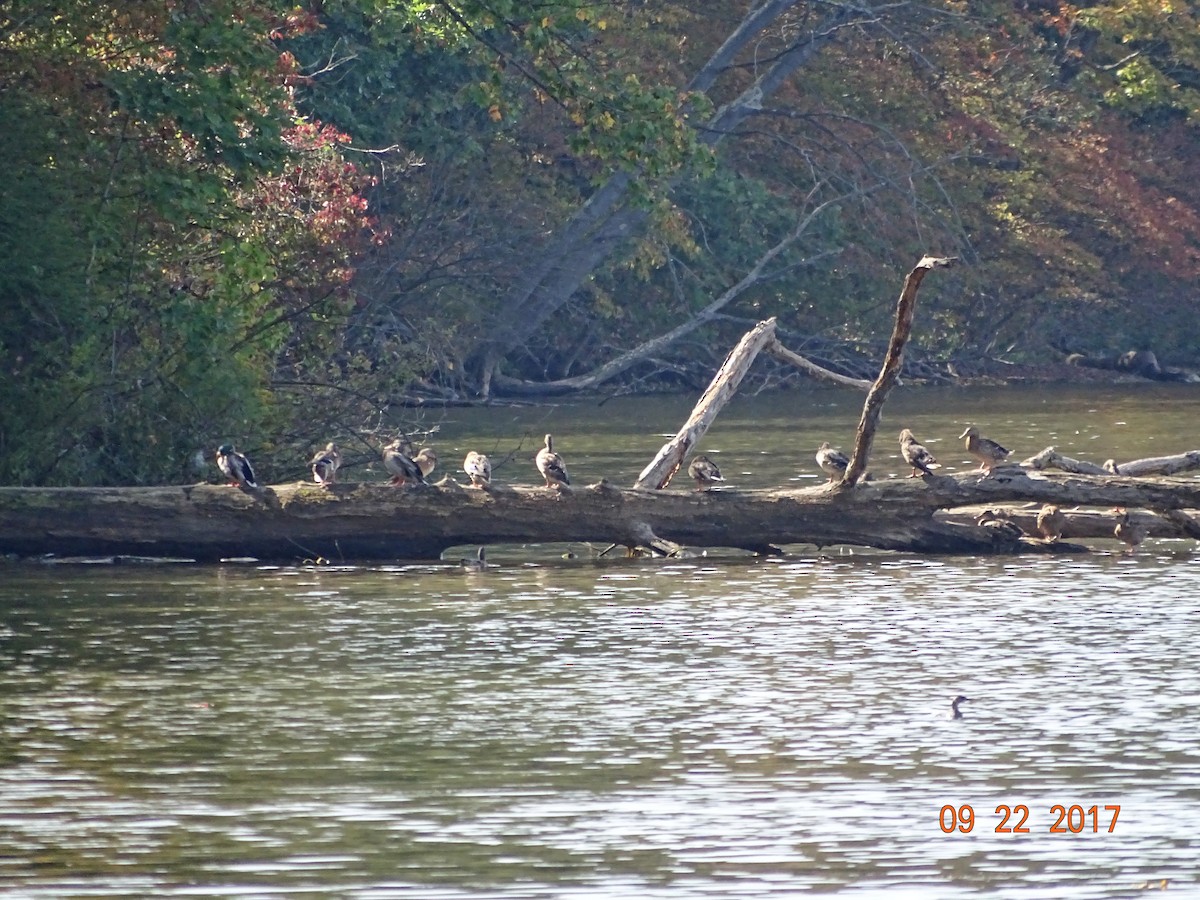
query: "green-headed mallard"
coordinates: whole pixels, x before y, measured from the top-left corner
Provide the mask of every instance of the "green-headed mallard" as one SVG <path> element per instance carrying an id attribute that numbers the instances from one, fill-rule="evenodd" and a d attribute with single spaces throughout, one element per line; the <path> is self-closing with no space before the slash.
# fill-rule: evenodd
<path id="1" fill-rule="evenodd" d="M 390 483 L 396 486 L 402 486 L 410 481 L 420 483 L 424 481 L 423 473 L 417 463 L 404 452 L 404 442 L 400 439 L 395 439 L 382 450 L 382 458 L 385 469 L 392 475 Z"/>
<path id="2" fill-rule="evenodd" d="M 959 708 L 959 707 L 962 702 L 970 702 L 970 699 L 962 695 L 958 695 L 951 701 L 951 707 L 950 718 L 955 719 L 963 719 L 963 714 Z"/>
<path id="3" fill-rule="evenodd" d="M 966 428 L 959 438 L 965 440 L 965 446 L 969 454 L 980 462 L 980 469 L 989 471 L 997 464 L 1009 456 L 1011 452 L 996 442 L 980 435 L 979 429 L 972 425 Z"/>
<path id="4" fill-rule="evenodd" d="M 941 468 L 933 454 L 917 441 L 911 431 L 907 428 L 900 431 L 899 440 L 902 456 L 912 469 L 911 477 L 916 477 L 922 474 L 932 474 L 931 469 Z"/>
<path id="5" fill-rule="evenodd" d="M 254 489 L 259 487 L 252 467 L 246 456 L 238 451 L 230 444 L 222 444 L 216 452 L 216 461 L 220 469 L 230 480 L 231 486 Z"/>
<path id="6" fill-rule="evenodd" d="M 313 473 L 314 482 L 321 485 L 326 486 L 333 484 L 336 480 L 336 474 L 341 462 L 341 457 L 339 449 L 336 443 L 330 441 L 323 450 L 316 453 L 310 462 L 310 467 Z"/>
<path id="7" fill-rule="evenodd" d="M 1112 512 L 1120 516 L 1113 533 L 1116 538 L 1127 545 L 1129 552 L 1135 552 L 1140 544 L 1144 541 L 1148 533 L 1147 528 L 1143 525 L 1132 520 L 1130 513 L 1126 508 L 1117 507 Z"/>
<path id="8" fill-rule="evenodd" d="M 570 485 L 570 480 L 562 457 L 553 450 L 553 439 L 551 434 L 545 434 L 545 445 L 537 454 L 535 458 L 536 465 L 545 480 L 545 487 L 561 489 Z"/>
<path id="9" fill-rule="evenodd" d="M 828 476 L 831 483 L 841 478 L 844 474 L 849 464 L 849 458 L 841 451 L 832 447 L 827 441 L 822 443 L 815 456 L 816 461 L 823 472 Z"/>
<path id="10" fill-rule="evenodd" d="M 471 485 L 480 488 L 485 488 L 490 484 L 491 472 L 491 466 L 490 461 L 486 455 L 471 451 L 466 455 L 463 464 L 463 470 L 469 476 Z"/>
<path id="11" fill-rule="evenodd" d="M 704 455 L 698 455 L 692 459 L 688 467 L 688 475 L 697 483 L 696 491 L 706 491 L 711 489 L 716 482 L 720 482 L 724 480 L 717 465 Z"/>
<path id="12" fill-rule="evenodd" d="M 412 459 L 419 468 L 423 479 L 428 477 L 436 467 L 438 460 L 436 453 L 432 448 L 422 447 Z"/>
<path id="13" fill-rule="evenodd" d="M 1047 542 L 1055 542 L 1061 538 L 1066 524 L 1066 516 L 1057 505 L 1047 504 L 1038 512 L 1036 520 L 1038 531 Z"/>

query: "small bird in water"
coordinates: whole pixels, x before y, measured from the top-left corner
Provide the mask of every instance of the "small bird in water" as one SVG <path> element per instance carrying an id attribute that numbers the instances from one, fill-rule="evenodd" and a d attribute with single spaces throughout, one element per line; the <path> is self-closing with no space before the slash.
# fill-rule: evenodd
<path id="1" fill-rule="evenodd" d="M 912 468 L 912 474 L 908 477 L 916 477 L 922 474 L 932 474 L 932 469 L 941 468 L 933 454 L 917 441 L 910 429 L 905 428 L 900 432 L 899 441 L 903 458 Z"/>
<path id="2" fill-rule="evenodd" d="M 1113 533 L 1116 538 L 1126 544 L 1130 553 L 1136 552 L 1137 548 L 1147 538 L 1147 530 L 1145 526 L 1133 521 L 1127 508 L 1117 508 L 1111 511 L 1120 516 Z"/>
<path id="3" fill-rule="evenodd" d="M 1066 516 L 1057 505 L 1047 504 L 1039 512 L 1036 519 L 1038 531 L 1047 542 L 1056 542 L 1061 538 L 1066 524 Z"/>
<path id="4" fill-rule="evenodd" d="M 569 486 L 570 481 L 563 458 L 553 450 L 553 439 L 551 434 L 546 434 L 544 439 L 545 445 L 537 454 L 535 458 L 536 465 L 545 480 L 545 487 L 561 490 Z"/>
<path id="5" fill-rule="evenodd" d="M 382 458 L 385 469 L 392 475 L 390 483 L 395 486 L 402 486 L 411 481 L 417 483 L 423 483 L 424 477 L 421 469 L 416 462 L 404 452 L 404 441 L 396 439 L 383 448 Z"/>
<path id="6" fill-rule="evenodd" d="M 963 719 L 963 714 L 959 707 L 962 702 L 970 702 L 970 699 L 962 695 L 958 695 L 951 701 L 951 707 L 950 718 L 955 719 Z"/>
<path id="7" fill-rule="evenodd" d="M 459 561 L 460 566 L 469 571 L 481 571 L 487 568 L 486 553 L 485 547 L 481 545 L 477 551 L 476 557 L 473 559 L 464 558 Z"/>
<path id="8" fill-rule="evenodd" d="M 998 463 L 1002 461 L 1010 455 L 1011 451 L 994 441 L 982 436 L 975 426 L 970 424 L 958 438 L 965 439 L 965 446 L 969 454 L 979 461 L 981 471 L 990 471 Z"/>
<path id="9" fill-rule="evenodd" d="M 252 467 L 247 457 L 238 451 L 230 444 L 222 444 L 216 452 L 216 461 L 221 471 L 230 479 L 230 485 L 240 487 L 244 489 L 255 489 L 259 487 Z"/>
<path id="10" fill-rule="evenodd" d="M 487 456 L 470 450 L 463 461 L 463 470 L 469 476 L 471 485 L 478 488 L 485 488 L 490 485 L 491 471 L 491 465 Z"/>
<path id="11" fill-rule="evenodd" d="M 313 473 L 314 482 L 323 486 L 328 486 L 336 482 L 336 474 L 341 462 L 340 450 L 335 442 L 329 442 L 324 449 L 316 454 L 310 462 L 310 467 Z"/>
<path id="12" fill-rule="evenodd" d="M 829 478 L 831 484 L 843 476 L 849 464 L 849 458 L 841 451 L 832 447 L 827 441 L 822 443 L 815 456 L 816 461 L 821 469 Z"/>
<path id="13" fill-rule="evenodd" d="M 711 489 L 716 482 L 724 481 L 718 466 L 705 455 L 698 455 L 692 459 L 688 467 L 688 475 L 697 483 L 696 491 L 706 491 Z"/>

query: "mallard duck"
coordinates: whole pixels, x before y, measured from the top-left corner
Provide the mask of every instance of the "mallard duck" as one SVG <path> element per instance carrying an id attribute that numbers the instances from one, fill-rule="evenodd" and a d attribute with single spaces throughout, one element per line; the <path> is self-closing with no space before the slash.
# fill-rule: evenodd
<path id="1" fill-rule="evenodd" d="M 313 473 L 314 482 L 321 485 L 326 486 L 333 484 L 336 480 L 336 474 L 341 462 L 340 450 L 335 442 L 329 442 L 323 450 L 316 453 L 310 462 L 310 467 Z"/>
<path id="2" fill-rule="evenodd" d="M 850 461 L 844 452 L 832 447 L 827 441 L 822 443 L 815 456 L 816 461 L 820 468 L 829 478 L 831 484 L 843 476 Z"/>
<path id="3" fill-rule="evenodd" d="M 1145 526 L 1133 521 L 1128 510 L 1124 508 L 1116 508 L 1112 512 L 1121 516 L 1114 529 L 1114 536 L 1128 546 L 1128 552 L 1135 552 L 1140 544 L 1144 541 L 1148 533 Z"/>
<path id="4" fill-rule="evenodd" d="M 386 446 L 382 452 L 382 458 L 385 469 L 392 475 L 390 483 L 395 486 L 403 486 L 409 481 L 420 483 L 424 482 L 424 476 L 418 464 L 404 452 L 404 441 L 397 439 Z"/>
<path id="5" fill-rule="evenodd" d="M 965 446 L 969 454 L 980 461 L 980 470 L 990 471 L 997 464 L 1009 456 L 1011 452 L 996 442 L 981 436 L 979 430 L 973 425 L 967 427 L 958 439 L 965 439 Z"/>
<path id="6" fill-rule="evenodd" d="M 222 444 L 216 452 L 216 461 L 220 470 L 230 479 L 230 485 L 245 488 L 257 489 L 259 487 L 252 467 L 247 457 L 238 451 L 230 444 Z"/>
<path id="7" fill-rule="evenodd" d="M 562 457 L 553 450 L 553 442 L 552 435 L 546 434 L 544 439 L 545 445 L 537 454 L 535 458 L 536 465 L 545 480 L 545 487 L 561 489 L 570 485 L 570 480 Z"/>
<path id="8" fill-rule="evenodd" d="M 951 707 L 950 718 L 955 719 L 963 719 L 963 714 L 959 708 L 959 705 L 963 702 L 970 702 L 970 699 L 962 695 L 958 695 L 951 701 Z"/>
<path id="9" fill-rule="evenodd" d="M 471 571 L 480 571 L 485 570 L 488 566 L 486 559 L 486 552 L 485 547 L 481 545 L 477 551 L 476 557 L 473 559 L 464 558 L 459 561 L 460 566 Z"/>
<path id="10" fill-rule="evenodd" d="M 432 448 L 424 447 L 419 450 L 415 456 L 411 457 L 419 468 L 423 479 L 428 477 L 436 467 L 438 460 L 436 453 Z"/>
<path id="11" fill-rule="evenodd" d="M 1024 532 L 1019 525 L 1008 518 L 1007 514 L 993 509 L 987 509 L 975 518 L 976 525 L 991 528 L 1006 535 L 1014 541 L 1024 536 Z"/>
<path id="12" fill-rule="evenodd" d="M 1039 512 L 1036 519 L 1038 531 L 1047 542 L 1055 542 L 1061 538 L 1066 522 L 1066 516 L 1057 505 L 1047 504 Z"/>
<path id="13" fill-rule="evenodd" d="M 470 450 L 463 461 L 463 470 L 469 476 L 471 484 L 476 487 L 485 488 L 490 484 L 491 470 L 491 465 L 487 456 Z"/>
<path id="14" fill-rule="evenodd" d="M 716 482 L 720 482 L 724 480 L 717 465 L 704 455 L 697 455 L 690 461 L 688 468 L 688 475 L 697 483 L 696 491 L 706 491 L 711 489 Z"/>
<path id="15" fill-rule="evenodd" d="M 913 468 L 910 477 L 916 477 L 922 474 L 932 474 L 931 470 L 941 467 L 935 457 L 924 446 L 917 442 L 911 430 L 906 428 L 900 432 L 899 441 L 903 458 Z"/>

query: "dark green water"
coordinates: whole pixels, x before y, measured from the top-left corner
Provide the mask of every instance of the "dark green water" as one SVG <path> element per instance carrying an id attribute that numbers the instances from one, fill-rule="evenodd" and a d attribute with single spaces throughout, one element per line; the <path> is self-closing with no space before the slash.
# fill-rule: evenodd
<path id="1" fill-rule="evenodd" d="M 1173 891 L 1195 890 L 1199 819 L 1200 583 L 1191 542 L 1152 541 L 1136 556 L 1098 552 L 1088 557 L 984 560 L 838 551 L 822 557 L 803 547 L 781 562 L 727 556 L 676 562 L 561 557 L 562 547 L 492 547 L 493 569 L 465 573 L 452 563 L 363 567 L 0 568 L 0 888 L 10 897 L 141 896 L 520 898 L 887 896 L 1128 897 L 1167 878 Z M 1064 453 L 1100 461 L 1194 449 L 1193 392 L 1181 389 L 902 391 L 888 404 L 886 432 L 909 425 L 953 468 L 971 466 L 954 438 L 970 420 L 1026 457 L 1053 443 Z M 686 414 L 690 401 L 637 400 L 590 407 L 447 413 L 435 444 L 451 461 L 472 447 L 490 452 L 554 431 L 577 479 L 629 482 Z M 736 402 L 704 442 L 737 484 L 758 486 L 819 478 L 811 453 L 820 439 L 849 444 L 861 398 L 839 392 Z M 1028 806 L 1027 833 L 997 833 L 999 806 Z M 971 832 L 942 832 L 940 811 L 970 805 L 976 816 Z M 1081 807 L 1070 825 L 1097 807 L 1080 832 L 1050 833 L 1056 805 Z M 903 476 L 891 440 L 881 438 L 873 470 Z M 533 484 L 537 477 L 524 455 L 496 477 Z M 968 695 L 961 721 L 947 718 L 951 697 Z"/>

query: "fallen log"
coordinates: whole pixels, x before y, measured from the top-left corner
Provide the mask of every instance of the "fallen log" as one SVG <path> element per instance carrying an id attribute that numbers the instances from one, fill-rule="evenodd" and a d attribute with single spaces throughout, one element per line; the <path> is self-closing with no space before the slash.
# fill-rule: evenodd
<path id="1" fill-rule="evenodd" d="M 785 544 L 854 545 L 909 552 L 984 554 L 1045 551 L 1042 542 L 1015 538 L 996 529 L 944 520 L 935 515 L 939 509 L 1027 502 L 1169 511 L 1200 508 L 1200 482 L 1030 473 L 1014 465 L 982 478 L 976 473 L 864 482 L 849 490 L 825 486 L 800 489 L 701 492 L 620 489 L 605 482 L 559 493 L 545 488 L 495 485 L 486 490 L 462 487 L 448 478 L 438 485 L 397 488 L 377 483 L 338 483 L 326 489 L 306 483 L 280 484 L 252 493 L 215 485 L 120 488 L 0 488 L 0 553 L 178 557 L 208 562 L 232 557 L 293 560 L 436 559 L 449 547 L 462 544 L 598 542 L 635 546 L 739 549 L 765 553 Z"/>
<path id="2" fill-rule="evenodd" d="M 1111 459 L 1100 465 L 1067 457 L 1057 452 L 1051 445 L 1034 456 L 1022 461 L 1022 466 L 1040 471 L 1054 469 L 1079 474 L 1114 474 L 1133 477 L 1154 475 L 1165 476 L 1200 469 L 1200 449 L 1166 456 L 1141 458 L 1123 463 L 1117 463 Z"/>

